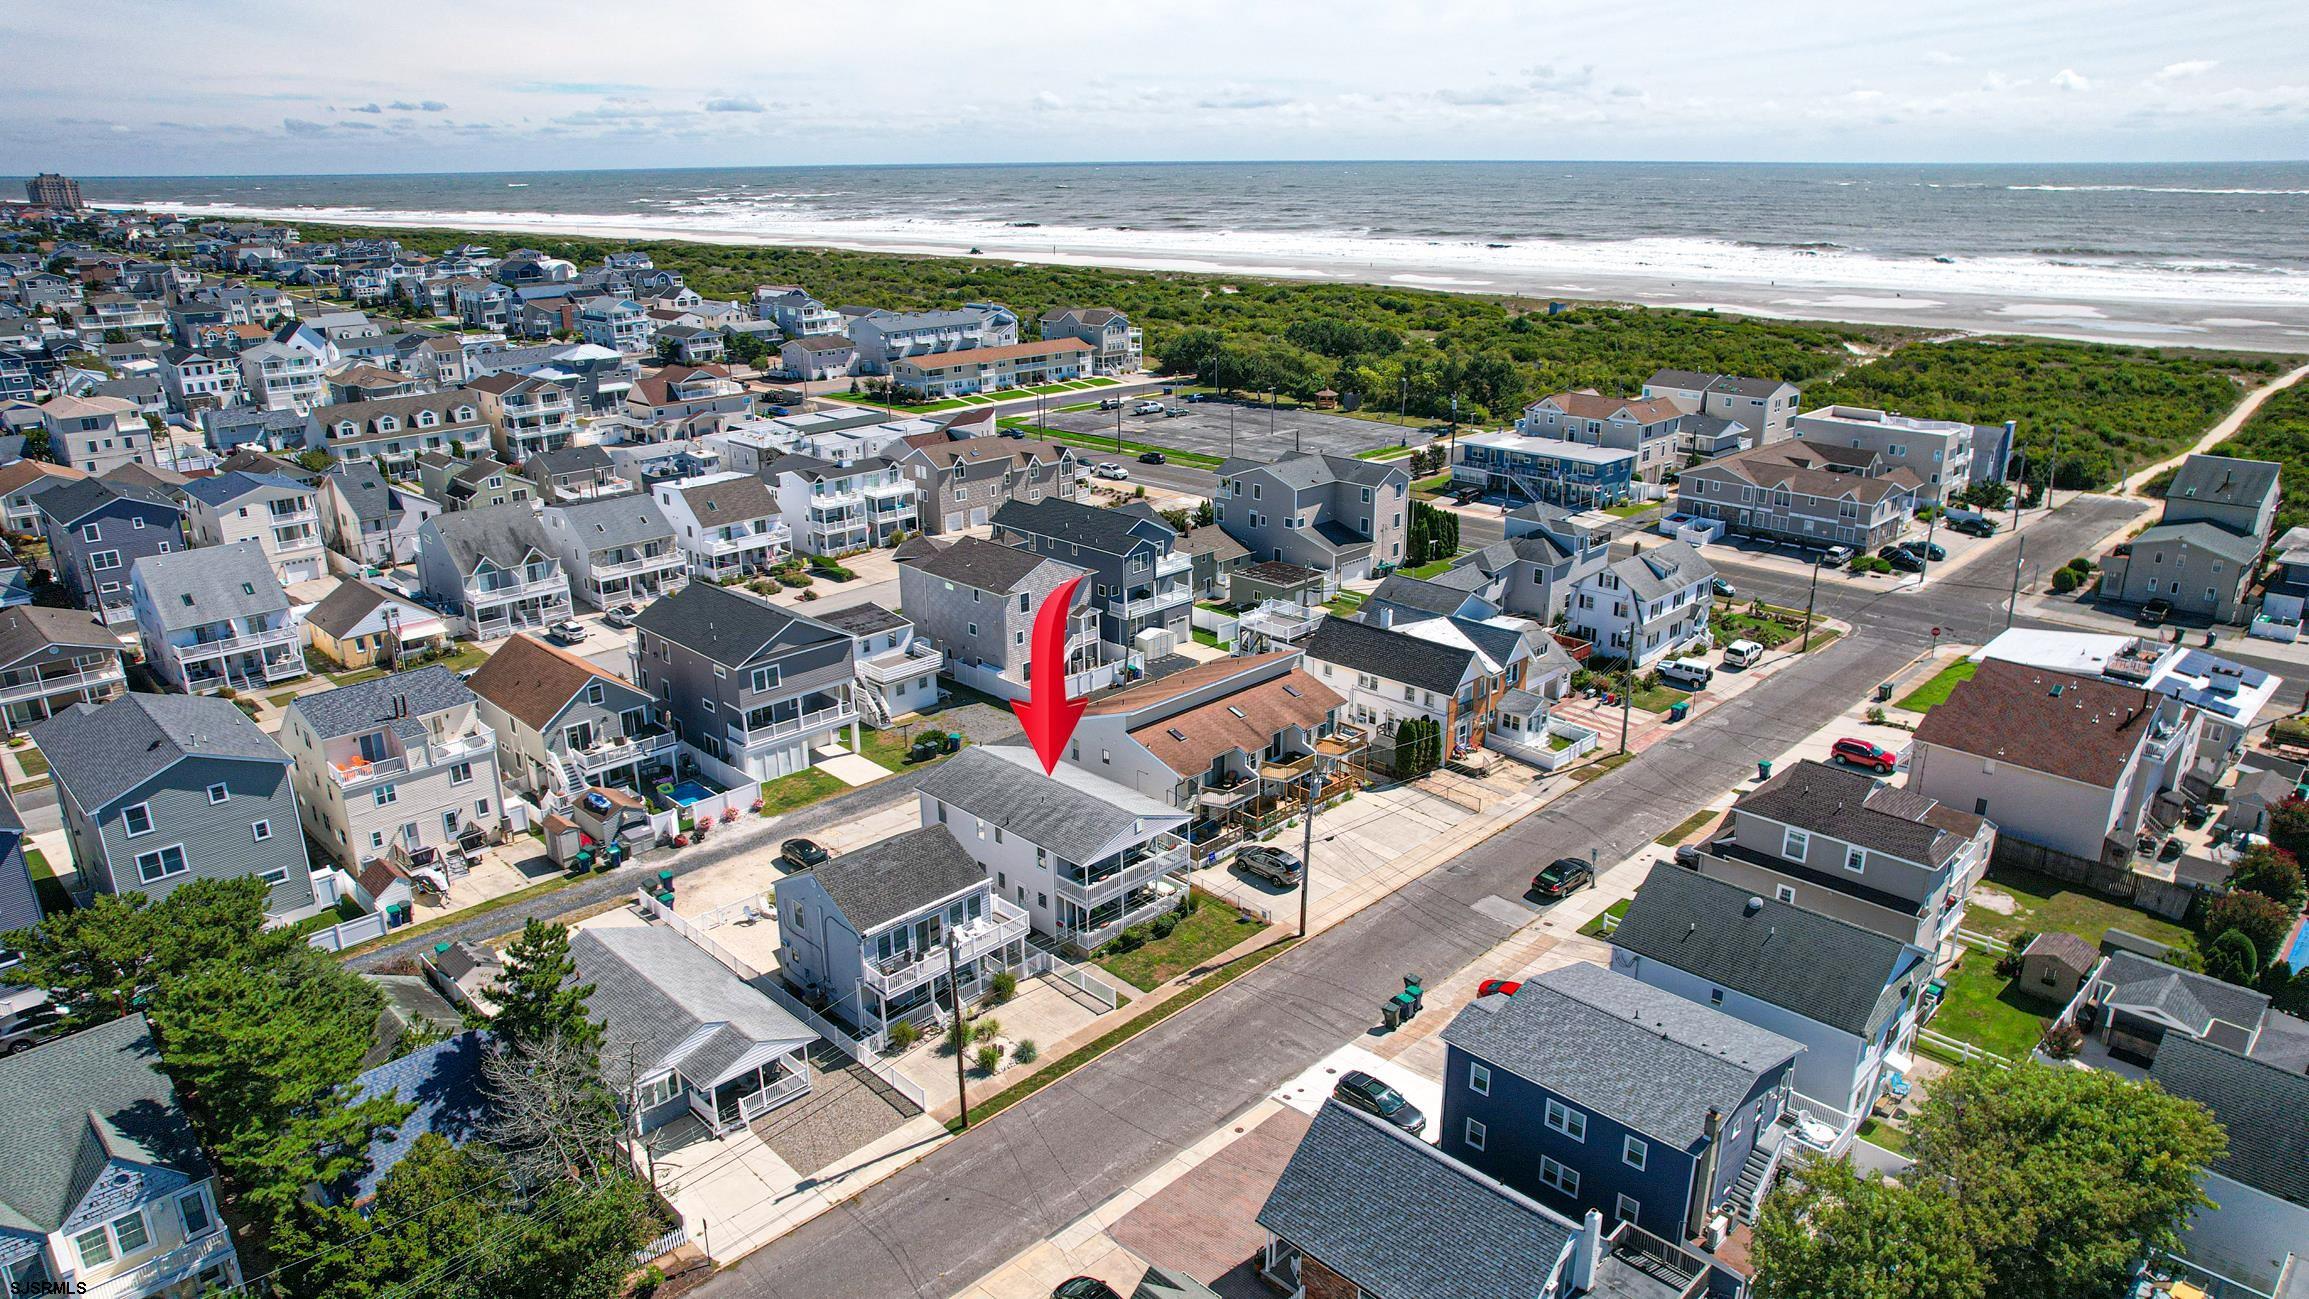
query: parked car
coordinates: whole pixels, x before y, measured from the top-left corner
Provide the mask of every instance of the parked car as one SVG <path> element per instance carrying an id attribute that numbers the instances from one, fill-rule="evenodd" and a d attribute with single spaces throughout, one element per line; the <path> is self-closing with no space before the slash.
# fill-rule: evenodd
<path id="1" fill-rule="evenodd" d="M 1374 1076 L 1359 1070 L 1351 1070 L 1341 1076 L 1333 1091 L 1334 1098 L 1349 1106 L 1377 1116 L 1399 1128 L 1416 1135 L 1423 1132 L 1426 1122 L 1425 1115 L 1393 1088 Z"/>
<path id="2" fill-rule="evenodd" d="M 1186 415 L 1190 413 L 1184 406 L 1173 404 L 1165 407 L 1164 414 L 1168 417 L 1174 417 Z"/>
<path id="3" fill-rule="evenodd" d="M 1539 871 L 1533 878 L 1530 891 L 1550 900 L 1559 900 L 1582 888 L 1593 887 L 1595 883 L 1594 872 L 1590 863 L 1580 858 L 1567 857 L 1557 859 Z"/>
<path id="4" fill-rule="evenodd" d="M 1163 403 L 1156 400 L 1141 400 L 1132 407 L 1132 414 L 1141 416 L 1162 414 L 1164 408 Z"/>
<path id="5" fill-rule="evenodd" d="M 1521 987 L 1520 981 L 1496 979 L 1486 979 L 1479 984 L 1478 997 L 1493 995 L 1513 996 Z"/>
<path id="6" fill-rule="evenodd" d="M 1052 1299 L 1122 1299 L 1121 1295 L 1112 1287 L 1098 1278 L 1085 1275 L 1074 1277 L 1062 1282 L 1051 1291 Z"/>
<path id="7" fill-rule="evenodd" d="M 1162 465 L 1167 463 L 1167 457 L 1160 451 L 1148 451 L 1140 454 L 1137 458 L 1140 463 L 1152 465 Z"/>
<path id="8" fill-rule="evenodd" d="M 1944 561 L 1947 557 L 1947 550 L 1937 543 L 1916 539 L 1896 543 L 1901 548 L 1934 562 Z"/>
<path id="9" fill-rule="evenodd" d="M 554 623 L 545 630 L 546 638 L 556 644 L 566 647 L 572 647 L 583 643 L 588 634 L 586 628 L 574 619 Z"/>
<path id="10" fill-rule="evenodd" d="M 1253 844 L 1239 850 L 1234 863 L 1246 874 L 1286 888 L 1299 886 L 1304 876 L 1304 866 L 1294 854 L 1267 845 Z"/>
<path id="11" fill-rule="evenodd" d="M 1091 471 L 1094 477 L 1111 480 L 1128 480 L 1129 471 L 1122 465 L 1112 462 L 1100 462 Z"/>
<path id="12" fill-rule="evenodd" d="M 2143 624 L 2154 627 L 2162 624 L 2171 616 L 2172 608 L 2170 600 L 2160 597 L 2149 601 L 2142 606 L 2140 620 Z"/>
<path id="13" fill-rule="evenodd" d="M 1100 400 L 1098 408 L 1101 412 L 1120 409 L 1124 404 L 1119 398 L 1106 398 Z"/>
<path id="14" fill-rule="evenodd" d="M 1993 536 L 1999 528 L 1998 522 L 1984 514 L 1965 511 L 1949 511 L 1942 518 L 1942 525 L 1963 534 L 1984 538 Z"/>
<path id="15" fill-rule="evenodd" d="M 1674 860 L 1677 865 L 1686 869 L 1697 870 L 1700 865 L 1700 848 L 1697 844 L 1685 843 L 1677 846 L 1674 851 Z"/>
<path id="16" fill-rule="evenodd" d="M 1892 751 L 1871 741 L 1853 737 L 1837 739 L 1832 746 L 1832 758 L 1850 765 L 1874 770 L 1881 774 L 1889 774 L 1898 766 L 1899 756 Z"/>
<path id="17" fill-rule="evenodd" d="M 60 1035 L 64 1011 L 50 1003 L 43 1003 L 0 1021 L 0 1054 L 15 1054 Z"/>
<path id="18" fill-rule="evenodd" d="M 806 869 L 829 860 L 832 855 L 830 851 L 807 838 L 793 838 L 783 842 L 780 848 L 779 859 L 795 869 Z"/>
<path id="19" fill-rule="evenodd" d="M 1189 403 L 1202 403 L 1216 399 L 1213 394 L 1200 393 L 1189 393 L 1184 400 Z"/>
<path id="20" fill-rule="evenodd" d="M 1854 556 L 1854 550 L 1848 546 L 1836 545 L 1827 548 L 1821 555 L 1819 562 L 1822 566 L 1832 568 L 1840 567 L 1849 562 Z"/>
<path id="21" fill-rule="evenodd" d="M 1722 662 L 1726 668 L 1747 668 L 1761 660 L 1765 653 L 1765 647 L 1757 641 L 1746 639 L 1736 639 L 1726 644 Z"/>
<path id="22" fill-rule="evenodd" d="M 626 603 L 611 608 L 604 615 L 603 621 L 611 627 L 623 629 L 632 627 L 634 620 L 640 612 L 639 607 L 631 603 Z"/>
<path id="23" fill-rule="evenodd" d="M 1011 426 L 998 429 L 998 435 L 1006 438 L 1023 440 L 1026 435 L 1023 427 Z"/>
<path id="24" fill-rule="evenodd" d="M 1884 546 L 1878 553 L 1878 557 L 1884 560 L 1898 571 L 1913 573 L 1924 572 L 1925 562 L 1914 553 L 1896 544 Z"/>
<path id="25" fill-rule="evenodd" d="M 1711 582 L 1712 590 L 1715 596 L 1727 599 L 1738 599 L 1738 591 L 1733 584 L 1721 577 L 1714 577 Z"/>

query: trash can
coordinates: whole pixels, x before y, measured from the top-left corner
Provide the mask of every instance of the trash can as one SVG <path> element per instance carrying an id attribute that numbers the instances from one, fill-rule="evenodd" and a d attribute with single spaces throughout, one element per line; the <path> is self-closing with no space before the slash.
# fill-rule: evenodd
<path id="1" fill-rule="evenodd" d="M 1409 991 L 1396 994 L 1391 1003 L 1397 1022 L 1406 1022 L 1417 1014 L 1420 1000 Z"/>
<path id="2" fill-rule="evenodd" d="M 1401 1026 L 1401 1008 L 1399 1004 L 1399 999 L 1391 999 L 1382 1006 L 1382 1023 L 1385 1030 L 1392 1031 Z"/>
<path id="3" fill-rule="evenodd" d="M 1875 692 L 1875 699 L 1879 702 L 1887 702 L 1892 699 L 1895 687 L 1893 682 L 1881 682 Z"/>
<path id="4" fill-rule="evenodd" d="M 1680 700 L 1671 704 L 1668 714 L 1668 721 L 1673 722 L 1681 722 L 1688 717 L 1691 703 L 1687 700 Z"/>
<path id="5" fill-rule="evenodd" d="M 668 907 L 674 906 L 674 895 L 669 891 L 659 893 L 657 900 L 662 904 Z"/>
<path id="6" fill-rule="evenodd" d="M 669 869 L 663 869 L 657 874 L 661 890 L 670 895 L 673 889 L 675 876 L 674 872 Z"/>
<path id="7" fill-rule="evenodd" d="M 1757 765 L 1757 777 L 1759 781 L 1768 781 L 1771 775 L 1772 765 L 1771 760 L 1758 760 Z"/>

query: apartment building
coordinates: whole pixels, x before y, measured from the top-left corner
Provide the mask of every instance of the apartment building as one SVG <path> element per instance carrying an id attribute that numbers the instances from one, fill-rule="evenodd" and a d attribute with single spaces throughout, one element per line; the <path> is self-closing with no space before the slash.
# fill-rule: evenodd
<path id="1" fill-rule="evenodd" d="M 480 702 L 481 719 L 496 737 L 502 784 L 546 805 L 564 807 L 593 787 L 619 788 L 641 796 L 674 777 L 681 744 L 664 720 L 657 700 L 629 682 L 583 658 L 523 634 L 516 634 L 466 681 Z"/>
<path id="2" fill-rule="evenodd" d="M 1574 441 L 1533 437 L 1511 430 L 1473 434 L 1459 438 L 1453 452 L 1451 473 L 1454 486 L 1472 487 L 1512 503 L 1519 501 L 1585 509 L 1607 508 L 1630 500 L 1640 473 L 1638 450 L 1590 445 Z"/>
<path id="3" fill-rule="evenodd" d="M 1100 613 L 1099 636 L 1110 654 L 1119 656 L 1142 651 L 1161 653 L 1188 634 L 1188 618 L 1193 599 L 1190 556 L 1174 552 L 1177 535 L 1149 505 L 1135 503 L 1112 509 L 1098 509 L 1076 501 L 1049 499 L 1033 502 L 1011 501 L 993 515 L 994 539 L 1090 572 L 1094 608 Z"/>
<path id="4" fill-rule="evenodd" d="M 1797 414 L 1792 421 L 1793 436 L 1824 446 L 1843 447 L 1872 453 L 1890 467 L 1907 469 L 1918 479 L 1920 503 L 1938 504 L 1977 480 L 2003 478 L 2006 458 L 1992 453 L 2000 430 L 1956 421 L 1917 418 L 1870 408 L 1843 406 L 1828 406 Z M 1976 444 L 1993 454 L 1976 456 Z"/>
<path id="5" fill-rule="evenodd" d="M 1500 610 L 1551 627 L 1565 614 L 1574 588 L 1600 571 L 1609 561 L 1609 532 L 1575 523 L 1572 511 L 1555 506 L 1530 505 L 1509 515 L 1505 521 L 1505 538 L 1454 560 L 1453 571 L 1474 570 L 1489 579 L 1477 592 Z"/>
<path id="6" fill-rule="evenodd" d="M 576 403 L 570 385 L 560 380 L 505 371 L 473 379 L 466 388 L 478 398 L 480 410 L 488 425 L 490 441 L 498 455 L 509 463 L 522 464 L 541 454 L 561 451 L 570 447 L 577 433 Z"/>
<path id="7" fill-rule="evenodd" d="M 326 361 L 312 351 L 270 339 L 240 352 L 237 361 L 241 374 L 241 389 L 251 403 L 266 410 L 305 413 L 326 402 Z"/>
<path id="8" fill-rule="evenodd" d="M 635 486 L 621 476 L 611 455 L 599 445 L 585 444 L 535 454 L 522 463 L 520 474 L 535 486 L 541 499 L 550 502 L 571 502 L 630 492 Z"/>
<path id="9" fill-rule="evenodd" d="M 55 397 L 39 406 L 42 424 L 49 438 L 49 455 L 60 465 L 94 475 L 102 475 L 125 464 L 152 464 L 152 432 L 134 402 L 115 396 L 65 396 Z"/>
<path id="10" fill-rule="evenodd" d="M 1007 700 L 1027 698 L 1032 654 L 1031 636 L 1042 602 L 1068 579 L 1083 579 L 1074 591 L 1067 643 L 1068 694 L 1075 697 L 1112 683 L 1117 667 L 1102 645 L 1101 620 L 1088 570 L 1039 556 L 1028 550 L 965 537 L 950 543 L 911 542 L 897 552 L 901 606 L 915 625 L 919 639 L 943 654 L 947 673 L 960 683 Z"/>
<path id="11" fill-rule="evenodd" d="M 1567 608 L 1567 630 L 1591 643 L 1606 658 L 1631 659 L 1639 671 L 1692 645 L 1708 631 L 1716 575 L 1712 567 L 1691 545 L 1670 540 L 1611 563 L 1575 583 Z"/>
<path id="12" fill-rule="evenodd" d="M 1579 443 L 1595 447 L 1635 452 L 1635 476 L 1652 483 L 1679 464 L 1681 407 L 1666 397 L 1627 399 L 1604 396 L 1589 388 L 1545 396 L 1526 408 L 1515 429 L 1526 437 Z"/>
<path id="13" fill-rule="evenodd" d="M 129 589 L 129 570 L 143 558 L 182 550 L 184 513 L 178 503 L 159 490 L 125 482 L 90 477 L 51 488 L 36 496 L 42 533 L 49 546 L 51 573 L 79 605 L 109 624 L 126 622 L 135 616 Z"/>
<path id="14" fill-rule="evenodd" d="M 75 704 L 103 704 L 126 690 L 119 638 L 87 612 L 22 604 L 0 610 L 0 720 L 9 732 L 18 732 Z"/>
<path id="15" fill-rule="evenodd" d="M 1404 467 L 1307 452 L 1264 463 L 1240 458 L 1222 462 L 1214 505 L 1216 523 L 1257 561 L 1281 560 L 1345 579 L 1362 579 L 1401 564 L 1408 532 L 1410 475 Z"/>
<path id="16" fill-rule="evenodd" d="M 291 757 L 302 823 L 308 835 L 353 875 L 381 859 L 404 867 L 495 839 L 503 826 L 503 799 L 495 734 L 481 717 L 478 698 L 449 667 L 434 665 L 298 697 L 284 713 L 278 740 Z"/>
<path id="17" fill-rule="evenodd" d="M 282 585 L 318 579 L 327 573 L 319 504 L 322 491 L 299 480 L 236 471 L 194 480 L 184 487 L 189 539 L 194 547 L 213 547 L 253 541 L 262 549 Z"/>
<path id="18" fill-rule="evenodd" d="M 2115 547 L 2103 561 L 2098 590 L 2104 595 L 2135 606 L 2162 598 L 2177 615 L 2228 624 L 2246 621 L 2248 592 L 2267 549 L 2280 493 L 2279 464 L 2202 454 L 2187 457 L 2167 488 L 2158 523 Z"/>
<path id="19" fill-rule="evenodd" d="M 1093 350 L 1090 360 L 1091 372 L 1105 377 L 1139 373 L 1144 367 L 1143 331 L 1132 324 L 1124 313 L 1107 307 L 1065 307 L 1045 312 L 1040 321 L 1042 339 L 1073 338 L 1088 344 Z"/>
<path id="20" fill-rule="evenodd" d="M 477 448 L 489 441 L 490 427 L 482 417 L 482 405 L 473 393 L 458 388 L 443 391 L 317 406 L 310 413 L 308 444 L 326 449 L 339 461 L 372 461 L 387 475 L 404 476 L 413 473 L 420 458 L 429 454 L 448 454 L 456 448 Z"/>
<path id="21" fill-rule="evenodd" d="M 183 347 L 171 348 L 161 359 L 159 371 L 163 388 L 172 407 L 189 415 L 233 406 L 240 400 L 242 378 L 236 361 L 229 356 Z"/>
<path id="22" fill-rule="evenodd" d="M 717 581 L 761 573 L 785 559 L 792 549 L 793 535 L 769 486 L 761 478 L 742 473 L 724 473 L 656 485 L 653 497 L 675 534 L 676 544 L 694 576 Z"/>
<path id="23" fill-rule="evenodd" d="M 131 596 L 146 664 L 164 683 L 190 694 L 206 694 L 224 689 L 261 690 L 308 675 L 296 620 L 264 548 L 253 540 L 141 558 L 131 571 Z"/>
<path id="24" fill-rule="evenodd" d="M 806 383 L 849 377 L 857 373 L 858 355 L 856 346 L 845 334 L 827 333 L 788 338 L 781 346 L 779 352 L 780 371 L 785 378 Z"/>
<path id="25" fill-rule="evenodd" d="M 426 520 L 419 529 L 418 567 L 424 595 L 434 606 L 451 612 L 463 622 L 465 634 L 475 639 L 489 639 L 558 622 L 571 614 L 570 581 L 551 539 L 526 502 L 446 513 Z"/>
<path id="26" fill-rule="evenodd" d="M 649 495 L 638 494 L 546 505 L 538 518 L 579 602 L 604 610 L 623 603 L 644 603 L 687 585 L 688 564 L 669 520 Z"/>
<path id="27" fill-rule="evenodd" d="M 864 549 L 895 544 L 900 536 L 921 530 L 919 491 L 894 461 L 877 455 L 841 463 L 798 453 L 781 457 L 764 467 L 760 475 L 776 492 L 780 513 L 791 530 L 793 548 L 808 554 L 836 556 Z"/>
<path id="28" fill-rule="evenodd" d="M 860 751 L 860 719 L 853 697 L 855 649 L 849 634 L 737 590 L 697 582 L 646 607 L 637 618 L 632 679 L 643 692 L 654 696 L 685 746 L 730 772 L 731 781 L 758 781 L 791 774 L 812 765 L 812 750 L 847 738 L 851 752 Z"/>
<path id="29" fill-rule="evenodd" d="M 1639 393 L 1644 399 L 1667 398 L 1689 413 L 1736 422 L 1750 430 L 1758 447 L 1792 436 L 1792 422 L 1801 398 L 1797 386 L 1786 382 L 1740 376 L 1663 368 L 1647 378 Z"/>
<path id="30" fill-rule="evenodd" d="M 903 312 L 875 309 L 849 317 L 845 331 L 856 347 L 858 372 L 872 375 L 892 374 L 897 361 L 1017 345 L 1016 319 L 1012 316 L 1006 325 L 993 312 L 965 307 L 961 309 Z"/>
<path id="31" fill-rule="evenodd" d="M 917 487 L 921 531 L 932 536 L 989 524 L 995 510 L 1011 500 L 1038 501 L 1046 497 L 1074 500 L 1081 494 L 1076 457 L 1069 447 L 1034 440 L 984 437 L 912 447 L 899 457 L 899 466 Z"/>
<path id="32" fill-rule="evenodd" d="M 646 310 L 631 299 L 603 296 L 586 301 L 576 312 L 575 327 L 584 342 L 630 356 L 646 355 L 652 350 L 653 328 Z"/>
<path id="33" fill-rule="evenodd" d="M 896 357 L 888 364 L 892 387 L 927 401 L 970 393 L 1008 390 L 1085 377 L 1092 363 L 1093 347 L 1073 338 L 925 353 Z M 867 364 L 861 344 L 861 369 Z"/>
<path id="34" fill-rule="evenodd" d="M 1729 532 L 1820 548 L 1838 544 L 1862 552 L 1872 552 L 1899 539 L 1921 502 L 1923 485 L 1908 467 L 1892 463 L 1871 450 L 1789 437 L 1681 471 L 1675 507 L 1684 515 L 1722 521 Z"/>

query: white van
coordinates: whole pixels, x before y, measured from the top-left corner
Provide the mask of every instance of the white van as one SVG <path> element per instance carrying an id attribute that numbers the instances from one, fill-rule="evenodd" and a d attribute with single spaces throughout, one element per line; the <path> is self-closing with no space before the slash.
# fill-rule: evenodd
<path id="1" fill-rule="evenodd" d="M 1722 663 L 1728 668 L 1747 668 L 1760 661 L 1765 652 L 1765 647 L 1756 641 L 1739 638 L 1726 645 Z"/>
<path id="2" fill-rule="evenodd" d="M 1712 668 L 1700 659 L 1679 659 L 1663 663 L 1656 672 L 1662 682 L 1689 691 L 1696 691 L 1706 688 L 1712 680 Z"/>

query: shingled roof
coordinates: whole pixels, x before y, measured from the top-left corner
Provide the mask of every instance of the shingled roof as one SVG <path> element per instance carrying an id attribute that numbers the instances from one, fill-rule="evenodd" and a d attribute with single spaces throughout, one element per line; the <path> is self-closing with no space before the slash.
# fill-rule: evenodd
<path id="1" fill-rule="evenodd" d="M 1914 791 L 1896 788 L 1855 771 L 1806 759 L 1782 771 L 1735 802 L 1735 814 L 1753 816 L 1816 833 L 1909 862 L 1937 866 L 1953 858 L 1983 824 L 1978 817 L 1952 809 Z"/>
<path id="2" fill-rule="evenodd" d="M 172 1171 L 196 1181 L 209 1176 L 209 1166 L 161 1063 L 146 1018 L 140 1012 L 0 1059 L 0 1149 L 0 1225 L 47 1235 L 59 1230 L 113 1161 Z"/>
<path id="3" fill-rule="evenodd" d="M 2297 1205 L 2309 1207 L 2309 1121 L 2309 1076 L 2177 1034 L 2168 1034 L 2158 1046 L 2149 1077 L 2171 1094 L 2205 1105 L 2229 1133 L 2228 1153 L 2211 1165 L 2215 1172 Z"/>
<path id="4" fill-rule="evenodd" d="M 853 927 L 862 933 L 884 923 L 963 892 L 986 881 L 985 871 L 968 855 L 945 825 L 933 825 L 900 834 L 834 857 L 808 869 Z"/>
<path id="5" fill-rule="evenodd" d="M 1086 863 L 1121 837 L 1140 829 L 1178 829 L 1188 814 L 1081 768 L 1063 763 L 1046 775 L 1029 749 L 1007 746 L 972 746 L 926 773 L 918 790 L 1071 862 Z"/>
<path id="6" fill-rule="evenodd" d="M 1055 563 L 1069 575 L 1079 575 L 1087 571 L 1039 556 L 1028 550 L 963 536 L 931 553 L 902 556 L 899 560 L 927 574 L 981 590 L 1008 594 L 1044 563 Z"/>
<path id="7" fill-rule="evenodd" d="M 2141 689 L 2103 680 L 1995 660 L 1982 660 L 1973 677 L 1957 685 L 1949 698 L 1928 713 L 1916 733 L 1917 741 L 2105 788 L 2116 787 L 2133 755 L 2146 740 L 2158 707 L 2157 697 Z"/>

